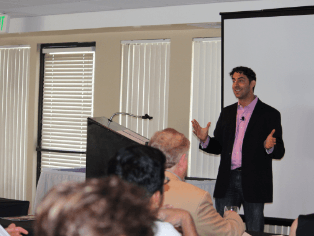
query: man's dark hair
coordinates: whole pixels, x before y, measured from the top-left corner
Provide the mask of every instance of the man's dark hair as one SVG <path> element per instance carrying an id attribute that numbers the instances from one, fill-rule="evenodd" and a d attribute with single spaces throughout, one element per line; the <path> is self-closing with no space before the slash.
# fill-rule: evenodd
<path id="1" fill-rule="evenodd" d="M 117 153 L 108 163 L 108 175 L 117 175 L 127 182 L 133 183 L 145 189 L 151 197 L 155 192 L 159 191 L 163 194 L 163 186 L 165 175 L 164 176 L 166 158 L 162 152 L 158 149 L 147 146 L 140 145 L 136 145 L 120 149 Z"/>
<path id="2" fill-rule="evenodd" d="M 234 73 L 238 73 L 243 74 L 249 79 L 249 83 L 251 83 L 252 80 L 256 81 L 256 75 L 254 71 L 251 68 L 240 66 L 238 67 L 233 68 L 231 72 L 230 73 L 231 78 L 232 78 Z M 255 85 L 253 88 L 253 93 L 255 89 Z"/>
<path id="3" fill-rule="evenodd" d="M 234 73 L 241 73 L 245 75 L 249 80 L 250 83 L 252 80 L 256 81 L 256 75 L 254 71 L 251 68 L 240 66 L 238 67 L 233 68 L 231 72 L 230 71 L 230 76 L 232 77 Z"/>

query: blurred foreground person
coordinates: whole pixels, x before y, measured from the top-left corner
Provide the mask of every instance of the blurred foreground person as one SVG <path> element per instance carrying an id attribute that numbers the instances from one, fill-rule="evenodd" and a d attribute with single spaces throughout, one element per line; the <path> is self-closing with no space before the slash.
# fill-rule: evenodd
<path id="1" fill-rule="evenodd" d="M 165 209 L 160 209 L 163 201 L 163 187 L 169 180 L 165 178 L 165 163 L 166 159 L 163 153 L 158 149 L 142 145 L 138 145 L 120 149 L 117 153 L 116 156 L 111 159 L 108 164 L 108 175 L 117 175 L 126 181 L 137 185 L 145 189 L 148 199 L 150 199 L 150 203 L 152 211 L 155 211 L 161 221 L 156 221 L 155 236 L 180 235 L 174 227 L 176 227 L 183 235 L 196 236 L 197 234 L 193 219 L 187 210 L 169 208 Z"/>
<path id="2" fill-rule="evenodd" d="M 155 218 L 149 207 L 149 202 L 145 195 L 145 191 L 133 185 L 126 183 L 117 177 L 112 177 L 103 179 L 90 179 L 83 183 L 69 182 L 55 186 L 47 195 L 38 207 L 36 213 L 35 236 L 111 236 L 115 235 L 120 236 L 150 236 L 154 235 L 152 227 Z"/>

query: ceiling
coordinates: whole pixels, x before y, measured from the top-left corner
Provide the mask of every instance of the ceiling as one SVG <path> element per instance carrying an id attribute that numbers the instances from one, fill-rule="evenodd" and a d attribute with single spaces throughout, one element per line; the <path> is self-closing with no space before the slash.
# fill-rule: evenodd
<path id="1" fill-rule="evenodd" d="M 187 5 L 202 4 L 226 2 L 249 1 L 253 0 L 0 0 L 0 14 L 8 14 L 11 18 L 32 17 L 48 15 L 53 15 L 77 13 L 89 12 L 108 11 L 128 9 L 134 9 L 149 8 L 173 6 Z"/>

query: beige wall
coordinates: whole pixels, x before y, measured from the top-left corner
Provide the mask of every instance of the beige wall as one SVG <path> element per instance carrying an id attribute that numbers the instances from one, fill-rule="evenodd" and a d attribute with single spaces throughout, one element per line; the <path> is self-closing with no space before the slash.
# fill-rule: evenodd
<path id="1" fill-rule="evenodd" d="M 31 45 L 30 78 L 28 116 L 28 133 L 27 174 L 27 184 L 30 186 L 27 189 L 27 200 L 33 201 L 35 189 L 36 163 L 36 154 L 38 103 L 39 77 L 39 45 L 45 43 L 78 42 L 96 42 L 95 86 L 94 116 L 104 116 L 109 117 L 115 112 L 119 110 L 120 65 L 121 49 L 120 40 L 127 40 L 156 39 L 166 38 L 171 40 L 170 69 L 169 110 L 169 115 L 168 126 L 174 128 L 188 136 L 190 123 L 189 118 L 191 67 L 192 39 L 198 37 L 220 37 L 221 29 L 202 29 L 185 25 L 176 25 L 172 26 L 163 26 L 119 28 L 109 28 L 89 30 L 81 30 L 63 31 L 17 34 L 12 34 L 0 35 L 0 46 L 9 45 Z"/>

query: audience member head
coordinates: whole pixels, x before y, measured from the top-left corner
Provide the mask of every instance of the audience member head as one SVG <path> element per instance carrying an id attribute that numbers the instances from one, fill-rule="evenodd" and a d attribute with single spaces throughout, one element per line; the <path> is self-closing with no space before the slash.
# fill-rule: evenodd
<path id="1" fill-rule="evenodd" d="M 165 158 L 164 154 L 157 149 L 147 146 L 140 145 L 136 145 L 120 149 L 113 158 L 109 161 L 108 166 L 108 175 L 117 175 L 127 182 L 133 183 L 143 188 L 147 191 L 149 196 L 151 196 L 158 191 L 162 193 L 165 175 L 164 174 L 165 162 Z"/>
<path id="2" fill-rule="evenodd" d="M 148 145 L 156 148 L 160 150 L 165 154 L 166 158 L 166 168 L 171 168 L 178 169 L 179 166 L 184 173 L 179 174 L 181 175 L 186 175 L 187 165 L 187 153 L 190 147 L 190 143 L 188 139 L 181 133 L 172 128 L 168 128 L 161 131 L 156 132 L 149 141 Z M 186 176 L 179 176 L 184 177 Z"/>
<path id="3" fill-rule="evenodd" d="M 149 206 L 149 201 L 145 195 L 145 191 L 134 185 L 125 182 L 117 177 L 109 177 L 105 179 L 90 179 L 83 183 L 71 182 L 64 183 L 54 187 L 46 196 L 38 207 L 36 212 L 35 235 L 40 236 L 105 236 L 118 235 L 122 236 L 153 235 L 153 230 L 152 228 L 155 218 Z"/>
<path id="4" fill-rule="evenodd" d="M 231 78 L 232 78 L 234 73 L 239 73 L 244 75 L 248 78 L 250 83 L 254 80 L 255 82 L 256 80 L 256 75 L 254 71 L 251 68 L 240 66 L 238 67 L 233 68 L 231 72 L 230 73 Z M 254 85 L 253 90 L 254 92 L 255 87 Z"/>
<path id="5" fill-rule="evenodd" d="M 310 214 L 306 215 L 299 215 L 299 217 L 295 219 L 292 225 L 291 224 L 290 232 L 289 236 L 303 236 L 314 235 L 314 230 L 313 226 L 314 220 L 314 214 Z"/>

